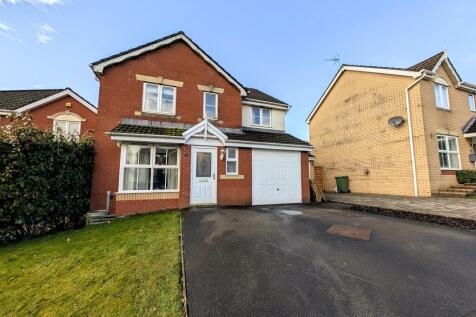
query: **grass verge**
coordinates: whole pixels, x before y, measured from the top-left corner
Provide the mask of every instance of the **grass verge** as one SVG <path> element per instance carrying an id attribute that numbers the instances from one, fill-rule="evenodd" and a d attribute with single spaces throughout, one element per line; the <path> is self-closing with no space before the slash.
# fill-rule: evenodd
<path id="1" fill-rule="evenodd" d="M 67 315 L 122 316 L 127 315 L 150 316 L 183 316 L 180 275 L 181 271 L 180 240 L 180 213 L 157 213 L 118 220 L 109 224 L 91 226 L 78 230 L 64 232 L 0 247 L 0 316 L 24 315 L 63 316 Z"/>

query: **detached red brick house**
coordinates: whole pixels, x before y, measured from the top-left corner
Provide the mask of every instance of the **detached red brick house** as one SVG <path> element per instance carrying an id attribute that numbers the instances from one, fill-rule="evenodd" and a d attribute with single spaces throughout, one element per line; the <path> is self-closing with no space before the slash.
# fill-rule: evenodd
<path id="1" fill-rule="evenodd" d="M 96 122 L 97 108 L 69 88 L 63 89 L 16 90 L 6 90 L 0 91 L 0 125 L 4 125 L 8 123 L 7 115 L 11 113 L 30 113 L 33 123 L 40 128 L 45 129 L 61 130 L 62 133 L 71 134 L 82 134 L 93 133 L 96 126 Z"/>
<path id="2" fill-rule="evenodd" d="M 187 36 L 182 31 L 157 40 L 95 62 L 91 66 L 100 83 L 98 121 L 96 137 L 96 156 L 92 192 L 92 210 L 106 209 L 107 191 L 112 194 L 109 211 L 120 215 L 187 207 L 193 205 L 249 205 L 309 202 L 308 163 L 309 144 L 285 132 L 284 120 L 290 105 L 256 89 L 246 88 L 241 84 Z"/>

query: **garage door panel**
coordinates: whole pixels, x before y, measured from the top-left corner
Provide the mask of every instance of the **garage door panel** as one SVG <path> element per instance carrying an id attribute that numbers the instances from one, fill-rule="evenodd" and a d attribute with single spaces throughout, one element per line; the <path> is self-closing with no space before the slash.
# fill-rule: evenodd
<path id="1" fill-rule="evenodd" d="M 300 152 L 282 151 L 253 150 L 252 156 L 253 174 L 253 205 L 268 204 L 301 203 L 301 169 Z"/>

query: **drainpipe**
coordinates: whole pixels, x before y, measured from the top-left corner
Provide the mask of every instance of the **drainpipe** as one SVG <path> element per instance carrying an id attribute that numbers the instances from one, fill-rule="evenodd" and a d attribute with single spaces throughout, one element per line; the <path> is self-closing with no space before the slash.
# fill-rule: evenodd
<path id="1" fill-rule="evenodd" d="M 417 197 L 419 196 L 418 189 L 417 175 L 416 166 L 415 152 L 414 147 L 413 133 L 412 124 L 410 105 L 410 101 L 409 92 L 411 88 L 412 88 L 423 79 L 427 76 L 426 72 L 422 71 L 421 75 L 410 85 L 405 89 L 406 101 L 406 108 L 408 124 L 410 144 L 411 157 L 412 165 L 413 178 L 414 196 Z"/>

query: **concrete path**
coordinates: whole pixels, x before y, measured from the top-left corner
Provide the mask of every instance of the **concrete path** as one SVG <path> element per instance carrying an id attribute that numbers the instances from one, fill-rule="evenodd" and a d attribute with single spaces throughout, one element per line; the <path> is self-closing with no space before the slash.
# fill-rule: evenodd
<path id="1" fill-rule="evenodd" d="M 476 200 L 471 199 L 434 197 L 430 198 L 417 198 L 397 196 L 372 195 L 360 194 L 326 193 L 326 197 L 329 201 L 347 204 L 359 205 L 387 209 L 432 215 L 455 218 L 466 219 L 476 221 Z"/>
<path id="2" fill-rule="evenodd" d="M 301 205 L 240 208 L 216 208 L 190 209 L 184 213 L 183 225 L 184 257 L 190 317 L 205 316 L 371 316 L 473 316 L 476 312 L 476 232 L 352 211 L 336 203 L 314 206 Z M 371 229 L 370 240 L 365 240 L 345 237 L 346 230 L 329 230 L 339 228 Z"/>

